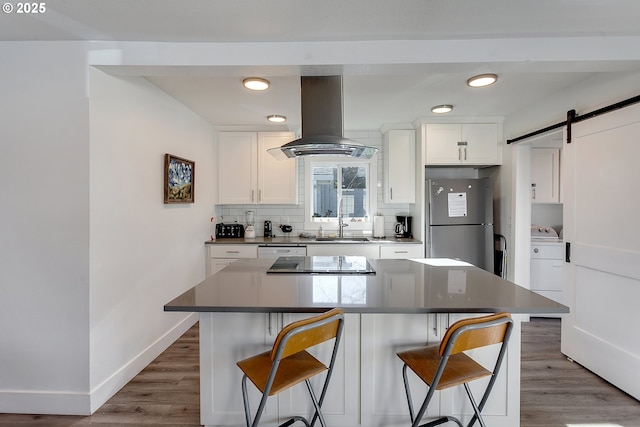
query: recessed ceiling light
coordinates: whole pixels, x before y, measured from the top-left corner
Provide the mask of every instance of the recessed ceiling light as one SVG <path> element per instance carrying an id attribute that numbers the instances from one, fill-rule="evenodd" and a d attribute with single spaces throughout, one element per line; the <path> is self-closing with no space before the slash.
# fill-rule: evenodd
<path id="1" fill-rule="evenodd" d="M 246 88 L 251 90 L 260 91 L 268 89 L 271 83 L 266 79 L 253 77 L 243 79 L 243 84 Z"/>
<path id="2" fill-rule="evenodd" d="M 286 121 L 286 116 L 280 115 L 271 115 L 267 116 L 268 121 L 275 123 L 282 123 Z"/>
<path id="3" fill-rule="evenodd" d="M 471 87 L 481 87 L 490 85 L 496 82 L 499 77 L 495 74 L 483 74 L 472 77 L 467 80 L 467 85 Z"/>
<path id="4" fill-rule="evenodd" d="M 432 113 L 441 114 L 450 112 L 453 110 L 453 106 L 448 104 L 444 104 L 442 105 L 438 105 L 431 108 Z"/>

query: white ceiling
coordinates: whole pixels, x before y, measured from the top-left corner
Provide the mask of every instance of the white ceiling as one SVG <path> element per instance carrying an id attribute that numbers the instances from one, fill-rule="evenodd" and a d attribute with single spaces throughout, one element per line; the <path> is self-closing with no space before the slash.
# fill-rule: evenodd
<path id="1" fill-rule="evenodd" d="M 377 129 L 384 123 L 409 123 L 418 118 L 431 116 L 430 106 L 444 103 L 454 104 L 458 116 L 507 116 L 572 85 L 585 84 L 598 73 L 617 74 L 640 70 L 640 49 L 625 47 L 640 42 L 640 0 L 264 0 L 135 0 L 49 0 L 43 14 L 3 13 L 0 17 L 0 41 L 51 40 L 142 41 L 197 43 L 283 43 L 284 48 L 305 49 L 297 42 L 336 42 L 338 50 L 344 42 L 372 41 L 368 48 L 373 50 L 389 41 L 415 42 L 432 41 L 431 48 L 419 53 L 425 60 L 395 63 L 390 58 L 367 64 L 322 63 L 311 58 L 304 64 L 243 66 L 231 63 L 226 66 L 127 70 L 126 74 L 143 75 L 216 126 L 264 126 L 266 114 L 285 114 L 291 129 L 300 127 L 299 75 L 344 74 L 344 113 L 346 130 Z M 482 89 L 469 89 L 464 82 L 472 74 L 495 71 L 500 77 L 498 84 Z M 241 79 L 249 75 L 265 76 L 273 83 L 265 93 L 249 93 L 240 86 Z M 478 42 L 483 40 L 489 45 L 479 53 L 472 43 L 462 57 L 450 52 L 451 42 Z"/>

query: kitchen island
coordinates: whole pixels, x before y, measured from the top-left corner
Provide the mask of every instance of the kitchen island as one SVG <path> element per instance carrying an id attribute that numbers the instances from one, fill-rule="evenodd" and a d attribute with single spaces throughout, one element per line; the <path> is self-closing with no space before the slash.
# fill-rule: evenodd
<path id="1" fill-rule="evenodd" d="M 208 426 L 244 426 L 244 416 L 240 387 L 241 371 L 235 366 L 237 361 L 269 348 L 281 327 L 292 321 L 335 307 L 344 308 L 346 321 L 339 359 L 323 409 L 329 425 L 338 427 L 357 426 L 407 426 L 409 421 L 401 374 L 401 361 L 394 355 L 397 351 L 439 341 L 450 323 L 462 317 L 504 311 L 514 314 L 515 326 L 506 360 L 491 397 L 483 412 L 489 425 L 500 427 L 519 426 L 520 366 L 520 322 L 527 314 L 566 313 L 568 308 L 473 266 L 454 260 L 368 260 L 376 274 L 343 274 L 267 273 L 275 259 L 243 259 L 235 262 L 165 305 L 165 311 L 200 312 L 201 423 Z M 263 420 L 266 425 L 276 425 L 281 418 L 293 413 L 309 414 L 310 409 L 304 395 L 294 388 L 269 400 Z M 446 413 L 468 419 L 472 413 L 462 390 L 452 389 L 441 392 L 430 406 L 428 416 Z M 492 360 L 494 348 L 477 350 L 472 356 L 481 362 Z M 313 257 L 306 260 L 310 264 L 326 265 L 328 257 Z M 346 257 L 340 261 L 345 263 L 360 262 L 354 258 Z M 472 390 L 480 390 L 483 382 L 479 381 Z M 323 348 L 318 348 L 318 357 L 322 357 Z"/>

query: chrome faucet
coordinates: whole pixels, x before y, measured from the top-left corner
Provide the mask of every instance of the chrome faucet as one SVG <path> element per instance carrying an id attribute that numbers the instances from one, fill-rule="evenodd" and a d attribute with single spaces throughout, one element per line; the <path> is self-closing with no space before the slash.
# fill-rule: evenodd
<path id="1" fill-rule="evenodd" d="M 345 224 L 343 220 L 342 205 L 342 198 L 341 196 L 339 201 L 338 208 L 338 224 L 339 222 L 338 237 L 343 239 L 344 235 L 344 227 L 348 227 L 348 224 Z"/>

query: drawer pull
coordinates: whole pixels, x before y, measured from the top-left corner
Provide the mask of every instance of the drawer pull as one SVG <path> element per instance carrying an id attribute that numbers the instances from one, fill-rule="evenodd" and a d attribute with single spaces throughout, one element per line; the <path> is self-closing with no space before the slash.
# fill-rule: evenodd
<path id="1" fill-rule="evenodd" d="M 406 250 L 397 250 L 395 251 L 394 252 L 394 253 L 399 254 L 405 254 L 409 252 Z"/>
<path id="2" fill-rule="evenodd" d="M 227 251 L 225 251 L 225 253 L 230 254 L 237 254 L 240 252 L 236 250 L 235 251 L 229 250 Z"/>

